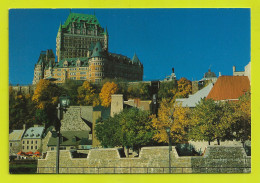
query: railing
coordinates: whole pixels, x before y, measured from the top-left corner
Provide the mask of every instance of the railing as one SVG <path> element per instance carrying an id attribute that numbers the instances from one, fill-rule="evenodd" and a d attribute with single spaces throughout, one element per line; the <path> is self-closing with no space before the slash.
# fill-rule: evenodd
<path id="1" fill-rule="evenodd" d="M 166 167 L 60 167 L 59 170 L 60 173 L 69 174 L 155 174 L 162 173 L 160 174 L 168 173 L 166 174 L 172 173 L 170 174 L 199 173 L 250 173 L 251 171 L 251 167 L 170 167 L 172 168 Z M 37 173 L 47 173 L 51 174 L 56 173 L 56 167 L 37 167 Z M 49 169 L 46 171 L 42 171 L 43 169 Z"/>

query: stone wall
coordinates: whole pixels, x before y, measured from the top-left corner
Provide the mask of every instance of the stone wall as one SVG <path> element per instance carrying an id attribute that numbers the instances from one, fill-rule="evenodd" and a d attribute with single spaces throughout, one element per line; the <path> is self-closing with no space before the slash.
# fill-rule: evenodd
<path id="1" fill-rule="evenodd" d="M 46 153 L 49 149 L 47 145 L 49 141 L 49 139 L 50 139 L 52 135 L 51 131 L 49 131 L 46 136 L 42 139 L 42 153 Z"/>
<path id="2" fill-rule="evenodd" d="M 170 170 L 173 173 L 243 173 L 249 173 L 251 170 L 251 157 L 247 157 L 244 150 L 241 146 L 210 146 L 208 147 L 204 156 L 190 157 L 179 157 L 176 150 L 173 146 L 173 150 L 170 155 L 171 161 L 171 169 L 169 169 L 169 155 L 168 146 L 163 147 L 146 147 L 142 148 L 139 157 L 133 158 L 124 158 L 120 157 L 119 149 L 114 148 L 100 149 L 92 149 L 90 150 L 87 158 L 72 158 L 70 152 L 61 150 L 60 153 L 60 173 L 169 173 Z M 38 173 L 55 173 L 56 161 L 56 151 L 51 151 L 47 153 L 46 158 L 38 160 L 38 167 L 37 169 Z"/>
<path id="3" fill-rule="evenodd" d="M 97 138 L 96 135 L 95 129 L 96 125 L 97 118 L 98 120 L 101 116 L 101 111 L 94 111 L 93 114 L 93 120 L 92 129 L 94 129 L 92 132 L 92 147 L 97 147 L 101 144 L 100 143 Z"/>
<path id="4" fill-rule="evenodd" d="M 33 94 L 36 87 L 35 85 L 27 85 L 23 86 L 12 86 L 13 91 L 17 93 L 17 92 L 21 92 L 21 93 L 26 95 L 27 94 Z"/>
<path id="5" fill-rule="evenodd" d="M 9 155 L 17 155 L 18 152 L 22 150 L 22 145 L 20 140 L 16 140 L 18 141 L 9 141 Z"/>

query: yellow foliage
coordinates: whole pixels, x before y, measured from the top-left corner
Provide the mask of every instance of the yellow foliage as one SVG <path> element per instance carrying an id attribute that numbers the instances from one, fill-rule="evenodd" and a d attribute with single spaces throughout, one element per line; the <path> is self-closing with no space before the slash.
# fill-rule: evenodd
<path id="1" fill-rule="evenodd" d="M 153 138 L 159 142 L 168 142 L 168 136 L 166 132 L 166 127 L 170 127 L 171 131 L 171 137 L 174 141 L 175 142 L 182 142 L 187 140 L 186 135 L 187 137 L 187 133 L 185 129 L 189 124 L 189 120 L 188 116 L 190 111 L 189 112 L 189 108 L 184 108 L 179 104 L 172 101 L 169 101 L 165 99 L 163 99 L 160 105 L 160 107 L 158 113 L 158 117 L 152 116 L 152 123 L 153 127 L 157 130 L 157 132 Z"/>
<path id="2" fill-rule="evenodd" d="M 178 82 L 178 91 L 176 95 L 176 97 L 186 98 L 190 94 L 192 90 L 192 86 L 191 81 L 190 81 L 185 78 L 181 78 Z"/>
<path id="3" fill-rule="evenodd" d="M 118 91 L 118 87 L 117 84 L 116 84 L 113 82 L 109 83 L 111 82 L 106 82 L 103 86 L 101 90 L 101 93 L 99 94 L 101 101 L 101 105 L 105 107 L 109 107 L 111 103 L 111 95 L 116 93 Z"/>
<path id="4" fill-rule="evenodd" d="M 42 97 L 43 93 L 43 91 L 47 89 L 50 84 L 50 81 L 42 79 L 41 79 L 37 85 L 35 90 L 34 93 L 33 98 L 32 96 L 32 101 L 36 102 L 37 103 L 39 102 L 41 97 Z"/>
<path id="5" fill-rule="evenodd" d="M 34 90 L 34 94 L 32 97 L 32 101 L 36 103 L 36 107 L 39 109 L 43 109 L 50 104 L 52 104 L 56 105 L 58 102 L 58 95 L 59 91 L 57 87 L 56 88 L 54 84 L 53 86 L 49 80 L 47 80 L 41 79 L 37 85 L 35 91 Z"/>
<path id="6" fill-rule="evenodd" d="M 99 105 L 99 101 L 98 97 L 95 93 L 95 89 L 92 88 L 94 87 L 92 87 L 90 82 L 89 81 L 85 81 L 82 86 L 78 88 L 78 104 L 83 105 L 91 105 L 95 106 Z"/>

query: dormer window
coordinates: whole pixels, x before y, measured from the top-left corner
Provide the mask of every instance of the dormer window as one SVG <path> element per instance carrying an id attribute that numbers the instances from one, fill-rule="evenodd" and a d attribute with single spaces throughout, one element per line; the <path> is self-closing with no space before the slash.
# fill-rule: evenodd
<path id="1" fill-rule="evenodd" d="M 81 66 L 81 63 L 79 59 L 76 63 L 76 66 L 79 67 Z"/>
<path id="2" fill-rule="evenodd" d="M 63 67 L 68 67 L 68 61 L 66 61 L 63 63 Z"/>

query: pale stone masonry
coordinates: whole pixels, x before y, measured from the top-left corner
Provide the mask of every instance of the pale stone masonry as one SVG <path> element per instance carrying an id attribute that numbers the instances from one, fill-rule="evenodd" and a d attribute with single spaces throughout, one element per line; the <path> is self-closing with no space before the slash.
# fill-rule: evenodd
<path id="1" fill-rule="evenodd" d="M 144 147 L 141 149 L 139 157 L 133 158 L 124 158 L 120 157 L 119 149 L 115 148 L 99 149 L 92 149 L 90 150 L 87 158 L 72 158 L 70 151 L 66 151 L 64 150 L 60 151 L 60 173 L 169 173 L 169 153 L 167 145 L 162 147 Z M 204 156 L 192 156 L 182 157 L 178 156 L 176 149 L 173 146 L 173 150 L 170 155 L 171 159 L 171 172 L 174 173 L 251 173 L 251 157 L 246 155 L 244 148 L 241 146 L 208 146 Z M 38 159 L 37 173 L 55 173 L 56 161 L 56 152 L 49 151 L 45 159 Z"/>
<path id="2" fill-rule="evenodd" d="M 60 131 L 91 131 L 91 127 L 86 124 L 83 120 L 81 115 L 85 113 L 81 111 L 83 110 L 90 113 L 93 111 L 89 110 L 84 110 L 84 107 L 80 106 L 70 106 L 67 111 L 63 114 L 64 116 L 62 121 L 61 119 L 61 126 Z M 90 121 L 91 119 L 90 123 L 93 120 L 88 117 L 88 115 L 83 115 L 88 118 L 89 118 Z"/>

